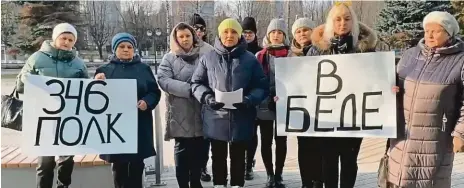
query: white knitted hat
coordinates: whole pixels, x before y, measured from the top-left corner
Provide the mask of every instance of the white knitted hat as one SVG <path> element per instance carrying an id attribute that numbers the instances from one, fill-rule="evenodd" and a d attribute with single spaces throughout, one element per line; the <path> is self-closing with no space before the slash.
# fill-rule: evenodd
<path id="1" fill-rule="evenodd" d="M 315 22 L 314 22 L 308 18 L 300 18 L 296 20 L 295 20 L 294 24 L 292 26 L 292 35 L 294 36 L 297 29 L 302 27 L 306 27 L 312 29 L 315 27 Z"/>
<path id="2" fill-rule="evenodd" d="M 423 23 L 423 27 L 425 30 L 425 25 L 429 23 L 436 23 L 440 25 L 446 30 L 448 34 L 452 37 L 458 34 L 460 30 L 459 25 L 457 21 L 454 16 L 447 12 L 435 11 L 433 11 L 424 17 Z"/>
<path id="3" fill-rule="evenodd" d="M 68 32 L 73 34 L 75 38 L 76 41 L 77 39 L 77 32 L 75 28 L 71 24 L 67 23 L 63 23 L 56 25 L 53 30 L 52 39 L 54 42 L 58 37 L 58 36 L 62 34 L 63 33 Z"/>

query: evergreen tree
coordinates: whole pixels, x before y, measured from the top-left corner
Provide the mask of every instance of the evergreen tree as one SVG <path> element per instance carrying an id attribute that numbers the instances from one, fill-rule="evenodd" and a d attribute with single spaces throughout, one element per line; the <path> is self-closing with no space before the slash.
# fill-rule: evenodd
<path id="1" fill-rule="evenodd" d="M 455 15 L 456 18 L 460 25 L 461 32 L 460 32 L 463 37 L 464 37 L 464 1 L 457 0 L 453 0 L 452 3 L 453 8 Z"/>
<path id="2" fill-rule="evenodd" d="M 69 23 L 75 26 L 79 33 L 83 34 L 80 30 L 81 22 L 78 11 L 79 7 L 79 1 L 18 1 L 17 4 L 22 5 L 20 12 L 20 22 L 18 31 L 15 36 L 15 45 L 23 51 L 27 53 L 32 53 L 38 50 L 44 40 L 51 39 L 52 31 L 55 25 L 65 22 Z M 82 38 L 82 35 L 77 37 Z"/>
<path id="3" fill-rule="evenodd" d="M 386 7 L 379 13 L 379 18 L 376 24 L 376 28 L 379 32 L 380 38 L 391 47 L 396 48 L 408 48 L 417 44 L 419 40 L 423 37 L 423 30 L 422 23 L 425 16 L 432 11 L 451 11 L 451 5 L 450 1 L 386 1 Z"/>

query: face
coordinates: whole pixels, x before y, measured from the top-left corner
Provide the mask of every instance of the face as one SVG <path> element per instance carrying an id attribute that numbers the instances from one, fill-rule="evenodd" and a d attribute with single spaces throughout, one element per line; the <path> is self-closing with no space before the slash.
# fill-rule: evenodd
<path id="1" fill-rule="evenodd" d="M 193 44 L 193 37 L 191 31 L 187 29 L 182 29 L 184 30 L 177 30 L 176 35 L 176 37 L 177 41 L 182 48 L 187 51 L 191 49 Z"/>
<path id="2" fill-rule="evenodd" d="M 247 30 L 243 32 L 243 35 L 247 43 L 250 43 L 254 41 L 256 36 L 254 32 L 249 30 Z"/>
<path id="3" fill-rule="evenodd" d="M 202 38 L 205 34 L 206 28 L 204 26 L 200 25 L 196 25 L 192 27 L 194 28 L 196 32 L 196 36 L 197 35 L 199 39 L 203 39 Z"/>
<path id="4" fill-rule="evenodd" d="M 68 51 L 72 50 L 73 47 L 76 42 L 75 37 L 73 34 L 69 33 L 61 33 L 63 34 L 59 35 L 55 41 L 55 48 L 62 50 L 66 50 Z"/>
<path id="5" fill-rule="evenodd" d="M 301 46 L 305 46 L 309 44 L 310 42 L 310 38 L 312 31 L 310 28 L 304 27 L 300 27 L 302 28 L 298 28 L 295 32 L 295 39 L 297 43 Z"/>
<path id="6" fill-rule="evenodd" d="M 348 9 L 344 6 L 340 6 L 336 8 L 333 20 L 334 27 L 334 31 L 336 35 L 344 35 L 349 33 L 350 31 L 351 33 L 353 23 L 351 14 L 350 13 Z"/>
<path id="7" fill-rule="evenodd" d="M 226 28 L 221 34 L 220 37 L 222 44 L 226 47 L 232 47 L 238 44 L 239 38 L 239 34 L 234 30 L 230 28 Z"/>
<path id="8" fill-rule="evenodd" d="M 133 59 L 134 55 L 134 48 L 132 44 L 128 42 L 121 42 L 116 49 L 116 56 L 118 59 L 125 60 L 129 60 Z"/>
<path id="9" fill-rule="evenodd" d="M 428 47 L 432 48 L 443 47 L 449 39 L 450 37 L 446 30 L 440 25 L 436 23 L 429 23 L 425 25 L 425 33 L 424 35 L 425 43 Z"/>
<path id="10" fill-rule="evenodd" d="M 284 41 L 284 33 L 282 31 L 278 30 L 274 30 L 269 33 L 269 37 L 271 44 L 275 45 L 282 44 Z"/>

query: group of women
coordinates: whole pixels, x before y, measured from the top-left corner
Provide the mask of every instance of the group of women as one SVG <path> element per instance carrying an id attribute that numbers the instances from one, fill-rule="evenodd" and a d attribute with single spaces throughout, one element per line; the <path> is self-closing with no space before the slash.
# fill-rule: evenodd
<path id="1" fill-rule="evenodd" d="M 206 180 L 208 175 L 205 169 L 210 143 L 212 156 L 212 171 L 214 187 L 227 187 L 229 178 L 231 187 L 243 187 L 246 180 L 253 179 L 254 156 L 257 148 L 257 133 L 259 128 L 261 139 L 261 153 L 267 175 L 266 187 L 285 187 L 282 176 L 287 152 L 287 137 L 276 135 L 275 120 L 277 98 L 275 88 L 275 58 L 299 56 L 311 56 L 374 52 L 377 44 L 377 36 L 373 30 L 359 21 L 350 5 L 342 3 L 333 6 L 329 12 L 325 24 L 316 27 L 309 18 L 297 18 L 291 29 L 293 40 L 289 41 L 286 22 L 281 19 L 272 19 L 265 34 L 262 48 L 258 45 L 256 24 L 253 18 L 245 18 L 242 23 L 229 17 L 219 24 L 213 47 L 205 42 L 205 24 L 178 23 L 170 34 L 170 52 L 164 56 L 156 80 L 150 67 L 142 63 L 139 56 L 133 52 L 138 44 L 132 35 L 120 32 L 112 40 L 113 57 L 110 62 L 97 69 L 94 79 L 136 79 L 138 100 L 138 154 L 100 155 L 101 159 L 111 162 L 115 187 L 142 188 L 143 159 L 155 155 L 153 144 L 153 126 L 151 110 L 158 104 L 161 94 L 159 87 L 165 92 L 167 109 L 165 140 L 175 140 L 175 157 L 177 182 L 180 188 L 202 188 L 201 180 Z M 388 188 L 442 188 L 451 187 L 451 175 L 454 153 L 464 150 L 464 109 L 463 105 L 464 71 L 464 42 L 458 38 L 459 26 L 455 18 L 447 12 L 432 12 L 424 18 L 423 24 L 425 35 L 417 46 L 405 51 L 397 67 L 398 86 L 391 86 L 398 99 L 398 137 L 388 142 Z M 363 138 L 298 137 L 298 155 L 302 186 L 309 188 L 353 188 L 356 181 L 357 169 L 357 158 Z M 87 70 L 83 61 L 76 57 L 73 48 L 77 35 L 75 29 L 67 23 L 54 29 L 52 40 L 44 42 L 40 51 L 30 57 L 18 78 L 18 91 L 22 91 L 25 75 L 32 74 L 68 78 L 88 78 Z M 38 187 L 51 188 L 55 161 L 50 157 L 40 157 L 37 171 Z M 58 187 L 68 187 L 71 182 L 72 158 L 68 156 L 59 161 Z M 243 88 L 243 100 L 228 107 L 216 100 L 215 91 L 232 92 Z M 275 159 L 273 164 L 272 149 L 273 138 L 276 142 Z M 229 174 L 227 160 L 230 155 Z"/>

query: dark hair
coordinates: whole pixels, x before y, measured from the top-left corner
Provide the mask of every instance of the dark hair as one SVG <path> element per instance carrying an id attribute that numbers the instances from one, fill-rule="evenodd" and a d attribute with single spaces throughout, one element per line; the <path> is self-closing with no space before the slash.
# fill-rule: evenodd
<path id="1" fill-rule="evenodd" d="M 193 40 L 193 46 L 197 46 L 197 45 L 199 42 L 195 36 L 196 34 L 195 30 L 189 25 L 184 23 L 180 23 L 175 29 L 174 35 L 176 35 L 173 37 L 176 37 L 177 33 L 177 31 L 182 30 L 188 29 L 191 32 Z"/>

